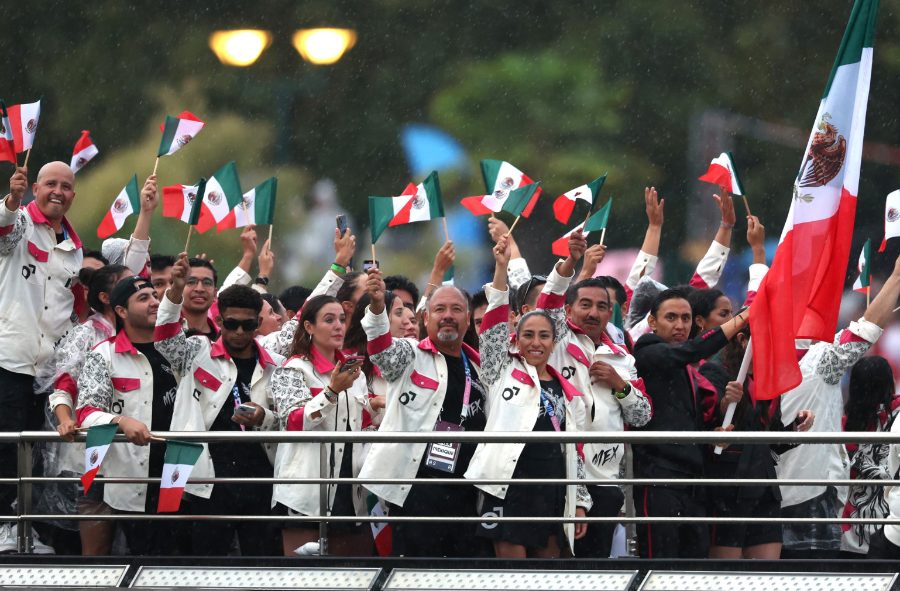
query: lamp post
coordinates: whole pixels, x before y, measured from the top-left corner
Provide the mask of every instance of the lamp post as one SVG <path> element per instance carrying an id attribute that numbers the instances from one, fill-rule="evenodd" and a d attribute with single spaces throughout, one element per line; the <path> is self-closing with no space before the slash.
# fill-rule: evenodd
<path id="1" fill-rule="evenodd" d="M 343 28 L 311 28 L 296 30 L 292 36 L 292 45 L 305 62 L 318 66 L 326 66 L 336 64 L 356 43 L 357 35 L 355 30 Z M 273 41 L 273 36 L 269 31 L 256 29 L 217 30 L 209 36 L 209 46 L 221 63 L 229 67 L 247 68 L 256 63 Z M 275 96 L 277 132 L 275 148 L 277 162 L 290 161 L 291 151 L 290 131 L 291 125 L 291 117 L 298 93 L 304 87 L 287 79 L 278 79 L 268 86 L 269 91 Z"/>

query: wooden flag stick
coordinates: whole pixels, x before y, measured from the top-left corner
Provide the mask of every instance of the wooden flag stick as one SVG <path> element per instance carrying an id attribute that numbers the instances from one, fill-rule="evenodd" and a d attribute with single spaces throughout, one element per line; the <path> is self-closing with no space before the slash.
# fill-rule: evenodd
<path id="1" fill-rule="evenodd" d="M 870 305 L 871 295 L 871 286 L 868 286 L 866 290 L 866 305 L 867 309 Z"/>
<path id="2" fill-rule="evenodd" d="M 152 441 L 165 442 L 168 440 L 165 438 L 159 437 L 152 435 L 151 435 L 150 440 Z"/>
<path id="3" fill-rule="evenodd" d="M 188 250 L 191 237 L 193 228 L 193 224 L 189 226 L 189 231 L 187 237 L 184 249 L 184 252 L 188 253 L 189 251 Z"/>
<path id="4" fill-rule="evenodd" d="M 900 311 L 900 306 L 899 306 L 892 311 L 895 313 L 897 312 Z"/>
<path id="5" fill-rule="evenodd" d="M 269 226 L 268 235 L 268 240 L 270 248 L 271 250 L 271 244 L 273 232 L 273 228 L 274 224 L 270 224 Z"/>
<path id="6" fill-rule="evenodd" d="M 157 170 L 160 158 L 158 156 L 155 161 L 155 162 L 152 173 L 151 174 L 155 176 L 157 174 Z"/>
<path id="7" fill-rule="evenodd" d="M 506 232 L 505 237 L 509 237 L 517 224 L 521 217 L 522 216 L 517 216 L 514 221 L 512 225 L 509 229 L 507 233 Z"/>
<path id="8" fill-rule="evenodd" d="M 443 227 L 445 234 L 445 238 L 448 243 L 450 240 L 449 234 L 448 225 L 446 218 L 447 217 L 441 217 L 442 221 Z"/>
<path id="9" fill-rule="evenodd" d="M 606 227 L 605 227 L 601 229 L 600 245 L 603 246 L 604 244 L 605 235 L 606 231 Z"/>
<path id="10" fill-rule="evenodd" d="M 30 158 L 31 148 L 29 148 L 26 152 L 26 157 L 23 166 L 23 168 L 27 168 L 29 159 Z"/>
<path id="11" fill-rule="evenodd" d="M 376 265 L 376 258 L 375 243 L 373 242 L 371 246 L 371 250 L 372 260 L 373 265 Z"/>
<path id="12" fill-rule="evenodd" d="M 748 201 L 745 195 L 742 195 L 742 199 L 748 216 L 749 216 L 753 215 L 751 214 Z"/>

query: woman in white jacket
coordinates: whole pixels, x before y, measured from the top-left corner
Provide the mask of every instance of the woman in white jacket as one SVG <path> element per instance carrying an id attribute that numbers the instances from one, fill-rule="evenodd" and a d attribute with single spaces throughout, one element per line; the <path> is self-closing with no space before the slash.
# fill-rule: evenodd
<path id="1" fill-rule="evenodd" d="M 486 286 L 488 308 L 482 321 L 480 340 L 483 383 L 488 386 L 486 431 L 563 431 L 574 427 L 582 395 L 547 362 L 554 347 L 555 328 L 549 316 L 540 309 L 522 316 L 517 327 L 517 354 L 509 351 L 507 269 L 509 250 L 506 238 L 501 238 L 494 250 L 496 267 L 493 284 Z M 474 479 L 514 480 L 518 478 L 584 478 L 583 466 L 575 444 L 539 443 L 481 443 L 477 448 L 465 476 Z M 477 485 L 483 492 L 482 517 L 583 517 L 591 505 L 591 497 L 583 485 Z M 512 522 L 502 523 L 486 521 L 478 526 L 477 535 L 491 539 L 497 556 L 502 558 L 557 557 L 563 553 L 563 534 L 571 551 L 575 540 L 587 532 L 586 524 L 530 522 Z"/>
<path id="2" fill-rule="evenodd" d="M 270 386 L 276 414 L 283 430 L 361 431 L 368 395 L 365 376 L 361 372 L 362 363 L 360 357 L 346 357 L 342 352 L 345 333 L 345 314 L 340 303 L 332 296 L 323 295 L 307 300 L 299 316 L 298 327 L 290 352 L 291 357 L 272 376 Z M 275 461 L 275 478 L 320 478 L 320 443 L 283 443 L 278 446 Z M 273 489 L 273 505 L 281 514 L 320 516 L 320 486 L 316 484 L 276 484 Z M 341 555 L 371 555 L 372 539 L 367 527 L 351 523 L 329 523 L 329 552 Z M 361 466 L 359 444 L 332 443 L 327 445 L 329 472 L 321 476 L 348 478 L 357 475 Z M 288 523 L 282 531 L 284 555 L 290 556 L 305 543 L 318 540 L 318 522 L 306 522 L 297 524 Z M 328 485 L 328 514 L 345 516 L 358 514 L 364 508 L 357 506 L 352 485 Z"/>

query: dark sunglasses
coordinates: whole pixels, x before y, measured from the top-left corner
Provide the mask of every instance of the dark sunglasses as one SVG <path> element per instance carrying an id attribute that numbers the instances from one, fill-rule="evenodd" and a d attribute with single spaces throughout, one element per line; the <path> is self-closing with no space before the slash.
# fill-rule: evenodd
<path id="1" fill-rule="evenodd" d="M 229 330 L 236 330 L 240 327 L 246 332 L 254 331 L 259 327 L 259 320 L 254 318 L 255 319 L 240 320 L 229 318 L 224 318 L 222 321 L 223 328 Z"/>

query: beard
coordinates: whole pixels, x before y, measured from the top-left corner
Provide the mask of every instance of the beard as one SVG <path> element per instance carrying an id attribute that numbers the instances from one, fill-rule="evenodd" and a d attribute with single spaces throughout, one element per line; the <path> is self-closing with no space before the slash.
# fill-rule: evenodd
<path id="1" fill-rule="evenodd" d="M 453 330 L 449 332 L 443 331 L 439 331 L 436 336 L 438 341 L 445 342 L 452 342 L 458 340 L 459 336 L 459 332 L 457 330 Z"/>

